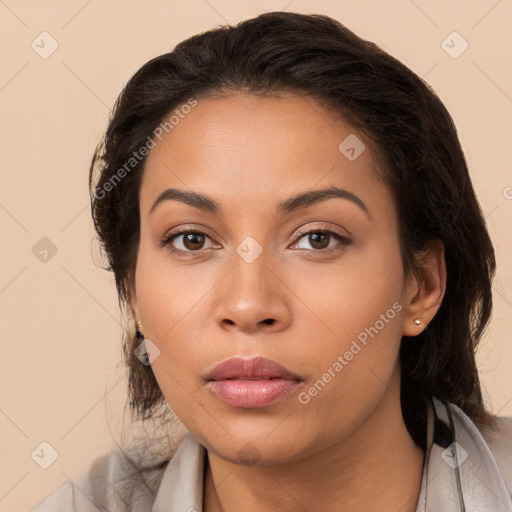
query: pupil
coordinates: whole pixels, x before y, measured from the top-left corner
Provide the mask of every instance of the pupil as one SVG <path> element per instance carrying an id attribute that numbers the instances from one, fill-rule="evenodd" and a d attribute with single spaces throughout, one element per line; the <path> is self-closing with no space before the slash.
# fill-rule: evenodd
<path id="1" fill-rule="evenodd" d="M 322 244 L 322 242 L 318 242 L 317 238 L 324 238 L 324 243 L 328 236 L 330 235 L 324 234 L 314 233 L 310 235 L 310 242 L 314 248 L 316 244 L 317 245 L 320 244 L 320 247 L 315 247 L 318 248 L 325 248 L 325 243 Z"/>
<path id="2" fill-rule="evenodd" d="M 201 243 L 203 236 L 197 233 L 187 233 L 185 237 L 185 245 L 187 248 L 193 248 L 191 249 L 197 248 L 197 245 L 194 245 L 194 238 L 195 239 L 199 239 L 199 243 L 200 241 Z M 189 247 L 188 244 L 189 244 L 191 243 L 193 244 Z M 196 243 L 198 241 L 196 240 L 195 240 Z"/>

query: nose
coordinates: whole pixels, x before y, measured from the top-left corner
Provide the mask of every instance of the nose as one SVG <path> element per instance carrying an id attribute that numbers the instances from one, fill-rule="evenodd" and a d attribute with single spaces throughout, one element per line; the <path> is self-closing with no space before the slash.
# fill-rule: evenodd
<path id="1" fill-rule="evenodd" d="M 214 316 L 217 323 L 225 330 L 237 330 L 245 333 L 274 332 L 285 329 L 289 324 L 291 319 L 290 304 L 290 291 L 279 272 L 278 266 L 264 250 L 255 260 L 250 263 L 235 253 L 232 267 L 216 287 L 215 311 Z"/>

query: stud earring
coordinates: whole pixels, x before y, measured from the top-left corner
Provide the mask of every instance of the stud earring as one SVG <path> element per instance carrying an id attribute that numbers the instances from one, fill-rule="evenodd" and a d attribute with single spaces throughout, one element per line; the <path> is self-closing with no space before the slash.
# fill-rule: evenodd
<path id="1" fill-rule="evenodd" d="M 421 322 L 419 318 L 418 318 L 414 320 L 414 323 L 417 325 L 421 325 Z"/>

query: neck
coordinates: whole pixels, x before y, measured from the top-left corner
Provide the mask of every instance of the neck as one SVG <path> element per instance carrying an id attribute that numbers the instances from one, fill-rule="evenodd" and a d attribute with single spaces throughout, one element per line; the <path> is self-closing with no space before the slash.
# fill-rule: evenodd
<path id="1" fill-rule="evenodd" d="M 204 487 L 204 512 L 233 512 L 243 510 L 247 512 L 272 511 L 320 510 L 327 512 L 357 512 L 371 510 L 383 512 L 414 512 L 420 491 L 424 460 L 424 451 L 414 443 L 407 430 L 402 417 L 399 394 L 390 386 L 377 407 L 357 430 L 327 449 L 310 457 L 284 464 L 248 466 L 233 464 L 209 452 Z"/>

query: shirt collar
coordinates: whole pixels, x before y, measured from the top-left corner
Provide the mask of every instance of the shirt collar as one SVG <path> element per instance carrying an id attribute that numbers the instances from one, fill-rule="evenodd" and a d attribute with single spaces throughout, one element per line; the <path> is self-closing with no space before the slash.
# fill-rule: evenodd
<path id="1" fill-rule="evenodd" d="M 512 512 L 512 498 L 490 449 L 478 429 L 468 416 L 456 405 L 432 397 L 432 406 L 429 410 L 429 426 L 427 439 L 428 463 L 424 471 L 422 492 L 415 512 L 467 512 L 471 511 L 490 512 Z"/>
<path id="2" fill-rule="evenodd" d="M 512 500 L 492 453 L 477 428 L 466 414 L 456 406 L 433 397 L 428 408 L 426 451 L 420 492 L 415 512 L 468 512 L 472 511 L 489 512 L 512 512 Z M 206 448 L 188 431 L 165 470 L 151 512 L 202 512 L 205 468 L 207 457 Z"/>
<path id="3" fill-rule="evenodd" d="M 206 448 L 188 431 L 164 472 L 151 512 L 202 512 L 203 491 L 204 485 L 204 472 L 207 454 Z"/>

